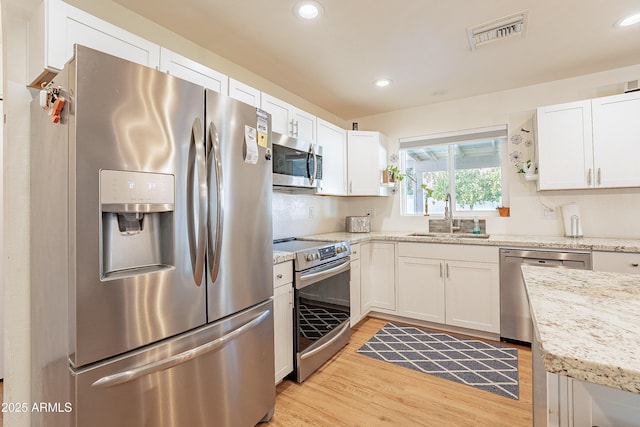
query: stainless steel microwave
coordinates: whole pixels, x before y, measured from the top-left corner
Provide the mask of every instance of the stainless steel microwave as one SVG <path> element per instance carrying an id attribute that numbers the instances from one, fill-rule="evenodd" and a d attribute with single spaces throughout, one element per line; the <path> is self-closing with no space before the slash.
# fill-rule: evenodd
<path id="1" fill-rule="evenodd" d="M 299 189 L 314 190 L 320 188 L 322 179 L 322 147 L 302 140 L 277 133 L 272 131 L 273 184 L 274 188 L 290 189 L 291 190 Z"/>

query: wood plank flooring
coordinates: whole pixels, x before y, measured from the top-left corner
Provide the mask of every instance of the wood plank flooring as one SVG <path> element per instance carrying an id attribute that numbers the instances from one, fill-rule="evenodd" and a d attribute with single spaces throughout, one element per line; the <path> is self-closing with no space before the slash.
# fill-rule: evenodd
<path id="1" fill-rule="evenodd" d="M 520 384 L 520 400 L 514 400 L 491 393 L 361 355 L 355 351 L 380 329 L 387 321 L 368 317 L 353 329 L 350 343 L 339 353 L 302 384 L 286 380 L 277 386 L 276 408 L 275 415 L 269 423 L 261 425 L 270 427 L 291 426 L 459 426 L 532 426 L 531 353 L 527 347 L 512 346 L 518 348 Z"/>

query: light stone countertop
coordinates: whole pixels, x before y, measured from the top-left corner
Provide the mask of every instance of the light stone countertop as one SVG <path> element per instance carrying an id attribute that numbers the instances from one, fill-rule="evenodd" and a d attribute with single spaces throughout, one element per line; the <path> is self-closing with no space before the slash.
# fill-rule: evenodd
<path id="1" fill-rule="evenodd" d="M 576 379 L 640 394 L 640 276 L 636 275 L 541 267 L 522 265 L 522 270 L 529 299 L 535 329 L 546 371 L 571 377 Z"/>
<path id="2" fill-rule="evenodd" d="M 299 238 L 305 240 L 328 241 L 336 242 L 348 241 L 352 244 L 365 243 L 372 240 L 383 241 L 458 244 L 509 247 L 559 249 L 570 249 L 574 250 L 618 252 L 625 253 L 640 253 L 640 239 L 604 238 L 574 238 L 554 236 L 516 235 L 492 235 L 488 238 L 475 238 L 452 236 L 411 236 L 415 232 L 407 231 L 378 231 L 380 232 L 361 233 L 335 232 L 303 236 Z M 275 252 L 274 257 L 274 264 L 293 259 L 293 254 L 283 255 L 283 252 Z"/>
<path id="3" fill-rule="evenodd" d="M 300 238 L 304 240 L 349 241 L 353 244 L 358 243 L 364 243 L 371 240 L 406 242 L 461 244 L 492 246 L 538 248 L 566 249 L 640 253 L 640 239 L 602 238 L 576 238 L 549 236 L 517 235 L 492 235 L 488 238 L 460 237 L 456 236 L 411 236 L 415 232 L 407 231 L 385 231 L 383 232 L 359 233 L 337 232 L 305 236 Z"/>

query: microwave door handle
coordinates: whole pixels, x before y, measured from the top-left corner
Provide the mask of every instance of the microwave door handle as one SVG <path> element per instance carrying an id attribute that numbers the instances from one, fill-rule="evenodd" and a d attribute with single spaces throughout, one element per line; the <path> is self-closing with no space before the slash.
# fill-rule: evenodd
<path id="1" fill-rule="evenodd" d="M 212 284 L 217 280 L 220 264 L 220 258 L 223 228 L 223 216 L 224 212 L 223 205 L 223 186 L 222 165 L 221 161 L 219 136 L 217 128 L 213 120 L 209 125 L 209 150 L 207 162 L 207 172 L 209 179 L 209 192 L 215 189 L 215 208 L 210 211 L 211 215 L 215 210 L 215 219 L 209 218 L 209 239 L 208 252 L 211 263 L 210 277 Z M 211 183 L 211 178 L 215 178 L 215 183 Z"/>
<path id="2" fill-rule="evenodd" d="M 313 185 L 315 180 L 317 166 L 316 163 L 316 156 L 313 144 L 310 144 L 309 149 L 307 156 L 307 174 L 309 179 L 310 185 Z M 314 167 L 313 172 L 312 174 L 310 170 L 310 167 L 311 156 L 313 156 Z"/>
<path id="3" fill-rule="evenodd" d="M 207 201 L 205 159 L 204 144 L 202 130 L 202 126 L 200 118 L 196 118 L 192 126 L 188 155 L 187 174 L 187 234 L 192 271 L 194 280 L 197 286 L 201 286 L 205 260 L 206 246 L 205 240 L 206 236 Z M 194 193 L 197 190 L 198 220 L 196 225 L 196 215 L 194 209 Z M 197 189 L 193 185 L 197 183 Z"/>

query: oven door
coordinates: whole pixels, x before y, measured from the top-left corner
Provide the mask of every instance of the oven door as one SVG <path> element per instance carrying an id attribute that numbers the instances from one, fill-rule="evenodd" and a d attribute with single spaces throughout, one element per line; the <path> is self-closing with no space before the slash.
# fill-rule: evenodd
<path id="1" fill-rule="evenodd" d="M 322 176 L 322 156 L 321 147 L 315 146 L 314 144 L 276 133 L 272 133 L 273 137 L 272 151 L 273 153 L 273 185 L 276 187 L 294 187 L 315 189 L 320 187 Z"/>
<path id="2" fill-rule="evenodd" d="M 296 322 L 295 336 L 297 381 L 301 382 L 348 343 L 350 335 L 350 258 L 348 257 L 296 274 L 295 304 Z"/>

